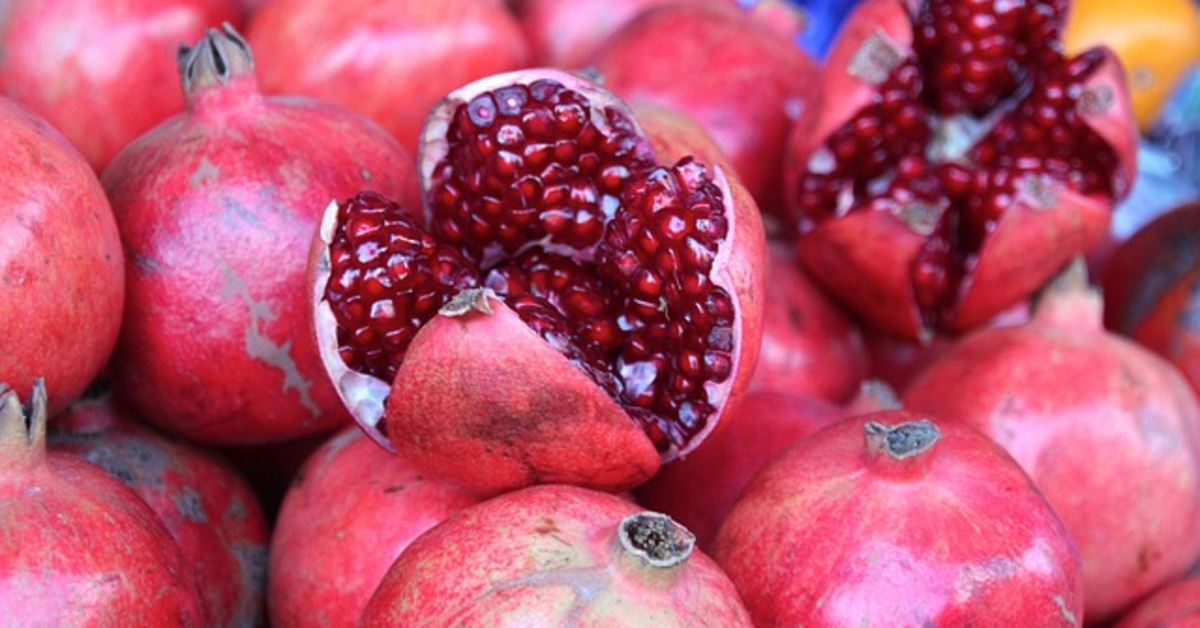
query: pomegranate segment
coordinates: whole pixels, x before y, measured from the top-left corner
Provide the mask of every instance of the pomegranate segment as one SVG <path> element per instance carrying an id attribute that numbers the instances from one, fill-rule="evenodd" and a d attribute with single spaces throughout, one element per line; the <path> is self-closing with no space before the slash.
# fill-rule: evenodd
<path id="1" fill-rule="evenodd" d="M 906 338 L 925 338 L 934 330 L 964 331 L 982 323 L 1026 297 L 1066 264 L 1072 255 L 1094 248 L 1107 228 L 1112 204 L 1131 187 L 1136 137 L 1123 72 L 1112 53 L 1099 47 L 1067 60 L 1058 43 L 1065 7 L 1061 0 L 1020 3 L 927 0 L 910 13 L 898 0 L 869 0 L 851 17 L 823 75 L 824 98 L 808 111 L 793 133 L 788 168 L 788 223 L 800 233 L 799 258 L 837 296 L 879 330 Z M 864 253 L 862 232 L 887 233 L 887 241 Z M 848 220 L 854 228 L 838 228 Z"/>
<path id="2" fill-rule="evenodd" d="M 712 428 L 736 385 L 742 386 L 744 311 L 755 282 L 762 244 L 735 249 L 735 237 L 761 241 L 761 228 L 746 228 L 746 195 L 733 191 L 722 170 L 683 156 L 672 166 L 659 165 L 649 139 L 622 102 L 588 81 L 557 71 L 539 70 L 492 77 L 452 94 L 432 113 L 420 154 L 427 223 L 420 226 L 401 206 L 373 193 L 363 193 L 327 210 L 314 290 L 318 338 L 331 377 L 360 421 L 381 444 L 388 436 L 395 448 L 428 447 L 436 440 L 457 451 L 473 451 L 484 433 L 530 427 L 559 412 L 559 429 L 613 445 L 631 438 L 616 422 L 639 426 L 650 447 L 668 459 L 692 449 Z M 550 446 L 541 429 L 517 445 L 511 433 L 496 445 L 526 466 L 507 467 L 509 488 L 531 481 L 581 481 L 567 464 L 549 463 L 555 473 L 534 463 L 534 440 Z M 633 446 L 634 473 L 597 470 L 606 488 L 630 487 L 658 467 Z M 437 393 L 463 389 L 461 400 L 434 400 L 416 381 L 437 382 Z M 493 416 L 507 427 L 477 428 L 474 438 L 462 429 L 483 415 Z M 462 336 L 464 324 L 474 335 L 501 334 L 494 356 L 480 348 L 497 340 Z M 491 476 L 459 480 L 486 491 L 503 473 Z M 446 428 L 415 445 L 416 435 L 437 422 Z M 551 352 L 518 346 L 526 341 L 547 345 Z M 409 450 L 404 453 L 416 462 L 435 457 Z M 560 373 L 563 358 L 575 367 L 575 375 Z M 536 335 L 510 327 L 509 321 L 520 321 Z M 592 435 L 583 424 L 608 421 Z M 405 402 L 384 406 L 389 394 Z M 516 363 L 528 364 L 527 374 L 513 370 Z M 595 410 L 576 425 L 585 407 Z M 420 359 L 408 353 L 418 343 Z M 459 467 L 465 476 L 481 473 Z"/>

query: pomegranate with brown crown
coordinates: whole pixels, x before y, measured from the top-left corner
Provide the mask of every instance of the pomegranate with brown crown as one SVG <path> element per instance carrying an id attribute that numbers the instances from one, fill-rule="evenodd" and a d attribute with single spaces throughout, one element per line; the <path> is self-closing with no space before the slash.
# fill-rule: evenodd
<path id="1" fill-rule="evenodd" d="M 360 423 L 376 439 L 425 471 L 489 492 L 536 483 L 565 482 L 612 490 L 625 490 L 651 477 L 661 462 L 690 452 L 706 437 L 747 384 L 758 353 L 765 243 L 757 207 L 728 171 L 689 158 L 687 148 L 712 143 L 679 135 L 652 148 L 651 137 L 622 101 L 587 79 L 555 70 L 537 69 L 489 77 L 453 92 L 434 109 L 425 128 L 419 160 L 426 212 L 424 218 L 376 193 L 363 193 L 329 207 L 314 251 L 313 300 L 318 341 L 329 376 Z"/>

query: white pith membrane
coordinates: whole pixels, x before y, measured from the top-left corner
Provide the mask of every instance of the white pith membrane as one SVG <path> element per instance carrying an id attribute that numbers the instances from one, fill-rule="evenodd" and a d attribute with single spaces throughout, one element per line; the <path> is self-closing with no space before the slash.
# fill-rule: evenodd
<path id="1" fill-rule="evenodd" d="M 325 297 L 325 287 L 332 273 L 330 247 L 336 235 L 339 206 L 335 200 L 326 208 L 319 230 L 319 246 L 312 292 L 316 335 L 321 358 L 327 372 L 345 406 L 374 441 L 389 451 L 396 451 L 386 432 L 385 420 L 387 399 L 393 384 L 375 376 L 355 371 L 344 361 L 339 350 L 338 326 L 331 306 Z M 587 103 L 591 123 L 603 132 L 610 127 L 601 112 L 610 106 L 625 115 L 641 142 L 650 161 L 658 163 L 650 151 L 644 132 L 622 102 L 601 88 L 576 76 L 553 70 L 530 70 L 492 76 L 462 88 L 441 101 L 430 114 L 423 133 L 420 162 L 422 191 L 427 194 L 433 185 L 434 172 L 449 152 L 448 134 L 455 110 L 480 94 L 516 84 L 528 86 L 535 81 L 550 79 L 583 96 Z M 704 380 L 705 398 L 713 408 L 702 429 L 695 432 L 683 447 L 678 447 L 668 439 L 667 448 L 661 451 L 664 463 L 686 454 L 699 445 L 716 426 L 733 382 L 737 380 L 741 366 L 737 358 L 742 346 L 742 315 L 729 266 L 733 241 L 738 237 L 732 206 L 734 197 L 724 173 L 719 165 L 704 165 L 706 180 L 719 190 L 723 207 L 719 213 L 725 217 L 726 233 L 716 246 L 707 276 L 713 286 L 722 290 L 732 304 L 731 347 L 727 354 L 731 368 L 722 381 Z M 549 234 L 543 238 L 525 242 L 516 252 L 505 252 L 493 241 L 478 262 L 480 285 L 462 292 L 445 303 L 438 316 L 461 316 L 471 313 L 490 314 L 493 298 L 503 303 L 503 298 L 485 284 L 499 261 L 515 259 L 526 251 L 535 250 L 561 254 L 581 262 L 594 263 L 593 255 L 604 238 L 583 249 L 553 243 Z M 420 226 L 431 233 L 432 209 L 428 201 L 425 208 L 426 222 Z M 622 372 L 637 382 L 636 362 Z M 616 402 L 628 409 L 620 396 L 612 395 Z M 672 163 L 660 165 L 673 173 Z M 612 214 L 605 218 L 605 234 Z"/>

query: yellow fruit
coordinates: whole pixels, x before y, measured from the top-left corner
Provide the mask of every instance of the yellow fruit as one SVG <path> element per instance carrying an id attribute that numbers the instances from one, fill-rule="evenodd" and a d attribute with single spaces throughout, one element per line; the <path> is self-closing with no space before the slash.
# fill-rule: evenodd
<path id="1" fill-rule="evenodd" d="M 1189 67 L 1200 63 L 1200 13 L 1192 0 L 1075 0 L 1067 25 L 1064 43 L 1067 53 L 1073 55 L 1093 46 L 1104 44 L 1113 49 L 1127 68 L 1134 110 L 1140 127 L 1144 132 L 1152 126 L 1160 110 Z"/>

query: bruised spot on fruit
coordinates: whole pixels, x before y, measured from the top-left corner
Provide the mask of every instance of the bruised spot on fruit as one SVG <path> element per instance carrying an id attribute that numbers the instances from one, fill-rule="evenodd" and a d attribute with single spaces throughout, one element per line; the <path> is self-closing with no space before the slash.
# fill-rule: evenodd
<path id="1" fill-rule="evenodd" d="M 210 161 L 207 156 L 201 157 L 201 162 L 189 177 L 189 182 L 192 187 L 199 187 L 219 180 L 220 174 L 219 168 Z"/>
<path id="2" fill-rule="evenodd" d="M 1064 620 L 1069 624 L 1073 626 L 1079 626 L 1079 621 L 1075 613 L 1071 611 L 1062 595 L 1054 595 L 1053 600 L 1056 606 L 1060 611 Z"/>
<path id="3" fill-rule="evenodd" d="M 666 515 L 649 511 L 645 511 L 627 517 L 621 521 L 619 528 L 619 540 L 626 551 L 642 559 L 652 566 L 665 568 L 675 566 L 685 561 L 693 551 L 695 544 L 695 535 Z"/>
<path id="4" fill-rule="evenodd" d="M 542 517 L 534 528 L 535 532 L 540 535 L 549 535 L 559 533 L 560 529 L 554 519 L 549 517 Z"/>
<path id="5" fill-rule="evenodd" d="M 205 523 L 208 519 L 201 497 L 197 491 L 191 487 L 184 487 L 175 498 L 175 504 L 181 514 L 188 520 L 198 523 Z"/>
<path id="6" fill-rule="evenodd" d="M 402 484 L 385 487 L 382 492 L 385 494 L 394 494 L 406 490 L 407 486 Z"/>

